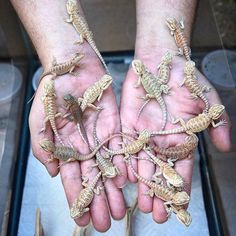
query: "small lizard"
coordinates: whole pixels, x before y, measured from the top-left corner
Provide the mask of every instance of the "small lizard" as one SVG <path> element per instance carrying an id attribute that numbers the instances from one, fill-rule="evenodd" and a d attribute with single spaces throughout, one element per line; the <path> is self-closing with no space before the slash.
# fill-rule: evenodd
<path id="1" fill-rule="evenodd" d="M 79 34 L 80 38 L 78 42 L 75 42 L 81 44 L 86 40 L 92 48 L 102 63 L 108 75 L 110 73 L 105 62 L 98 49 L 93 38 L 93 34 L 92 33 L 89 29 L 88 25 L 84 17 L 80 14 L 78 5 L 76 0 L 68 0 L 66 4 L 67 12 L 69 16 L 69 19 L 66 20 L 67 23 L 72 23 L 74 27 Z"/>
<path id="2" fill-rule="evenodd" d="M 93 167 L 98 166 L 100 170 L 102 173 L 103 178 L 105 181 L 105 178 L 113 178 L 120 174 L 120 172 L 117 166 L 113 165 L 112 161 L 109 158 L 109 154 L 107 153 L 104 154 L 104 156 L 100 154 L 99 150 L 96 154 L 96 164 L 91 167 Z M 96 147 L 98 146 L 100 142 L 99 141 L 96 132 L 96 127 L 97 121 L 100 111 L 99 112 L 94 123 L 93 136 L 94 136 L 95 146 Z"/>
<path id="3" fill-rule="evenodd" d="M 132 165 L 130 157 L 129 157 L 125 159 L 125 160 L 129 166 L 129 167 L 131 171 L 138 180 L 146 185 L 150 188 L 147 193 L 150 197 L 153 197 L 154 195 L 159 198 L 166 202 L 164 204 L 166 205 L 172 204 L 179 205 L 184 205 L 188 203 L 190 199 L 189 195 L 184 191 L 181 191 L 179 192 L 175 190 L 162 185 L 151 181 L 144 178 L 137 173 L 134 169 Z"/>
<path id="4" fill-rule="evenodd" d="M 62 63 L 57 63 L 55 57 L 53 60 L 52 67 L 43 73 L 40 78 L 39 83 L 42 79 L 42 78 L 46 76 L 51 74 L 53 76 L 52 79 L 59 75 L 63 75 L 67 73 L 69 73 L 75 75 L 77 75 L 73 72 L 76 66 L 77 68 L 79 65 L 79 63 L 84 56 L 84 54 L 76 53 L 74 57 L 67 61 Z"/>
<path id="5" fill-rule="evenodd" d="M 204 92 L 208 92 L 212 89 L 210 87 L 204 86 L 198 83 L 195 73 L 195 63 L 192 61 L 187 61 L 184 68 L 185 77 L 183 82 L 179 85 L 181 86 L 185 85 L 186 87 L 190 92 L 193 99 L 201 98 L 205 104 L 205 108 L 204 111 L 207 112 L 209 108 L 209 102 L 205 95 L 204 96 Z"/>
<path id="6" fill-rule="evenodd" d="M 184 24 L 182 19 L 179 23 L 175 18 L 167 18 L 166 21 L 166 23 L 169 29 L 170 29 L 171 35 L 173 35 L 177 46 L 179 50 L 179 55 L 184 55 L 188 61 L 192 59 L 190 57 L 191 55 L 191 51 L 189 47 L 187 44 L 186 38 L 183 32 L 184 28 Z"/>
<path id="7" fill-rule="evenodd" d="M 102 109 L 99 107 L 97 107 L 92 104 L 92 103 L 96 101 L 100 101 L 101 98 L 104 90 L 105 90 L 111 85 L 112 81 L 112 77 L 109 75 L 105 74 L 102 78 L 86 89 L 83 95 L 83 98 L 78 98 L 78 101 L 80 105 L 82 112 L 88 107 L 89 107 L 93 108 L 97 110 Z"/>
<path id="8" fill-rule="evenodd" d="M 58 159 L 64 161 L 65 163 L 78 160 L 79 161 L 83 161 L 91 159 L 98 151 L 103 145 L 111 139 L 118 136 L 122 136 L 119 134 L 114 134 L 102 141 L 91 153 L 87 154 L 78 154 L 78 153 L 73 147 L 63 146 L 56 146 L 52 141 L 45 139 L 41 140 L 39 144 L 44 151 L 51 153 L 51 155 L 48 160 L 44 161 L 47 163 L 51 163 L 54 159 Z"/>
<path id="9" fill-rule="evenodd" d="M 175 187 L 183 187 L 184 183 L 183 178 L 177 173 L 175 169 L 174 169 L 167 163 L 163 161 L 151 153 L 149 150 L 145 149 L 144 151 L 146 152 L 156 165 L 157 164 L 160 168 L 160 173 L 156 174 L 158 175 L 162 174 L 166 180 L 169 187 L 169 184 L 173 185 Z"/>
<path id="10" fill-rule="evenodd" d="M 125 157 L 128 157 L 130 155 L 135 154 L 142 150 L 143 149 L 145 149 L 146 145 L 147 144 L 148 144 L 150 138 L 150 134 L 148 130 L 144 129 L 144 130 L 140 132 L 139 137 L 135 140 L 128 144 L 124 144 L 122 148 L 118 150 L 111 150 L 105 147 L 103 147 L 106 151 L 112 155 L 125 155 Z"/>
<path id="11" fill-rule="evenodd" d="M 158 75 L 157 73 L 158 81 L 162 84 L 167 84 L 169 80 L 170 76 L 170 73 L 171 65 L 173 57 L 171 53 L 167 51 L 162 58 L 160 63 L 157 68 L 158 70 Z"/>
<path id="12" fill-rule="evenodd" d="M 42 132 L 46 130 L 46 125 L 49 120 L 52 129 L 55 135 L 61 144 L 63 145 L 63 143 L 58 133 L 56 126 L 56 118 L 62 116 L 62 114 L 58 112 L 57 111 L 56 98 L 56 94 L 54 86 L 54 83 L 51 79 L 49 82 L 45 83 L 44 88 L 44 95 L 42 98 L 43 104 L 44 102 L 44 107 L 46 116 L 43 127 L 41 131 Z"/>
<path id="13" fill-rule="evenodd" d="M 174 129 L 162 131 L 157 131 L 151 132 L 151 136 L 160 135 L 176 134 L 185 132 L 186 133 L 190 135 L 194 134 L 195 133 L 200 132 L 206 129 L 207 129 L 210 124 L 215 128 L 219 126 L 227 124 L 226 120 L 222 120 L 217 123 L 215 123 L 215 119 L 216 121 L 223 113 L 225 109 L 224 105 L 219 104 L 215 104 L 210 107 L 208 112 L 207 113 L 203 112 L 197 116 L 190 119 L 185 123 L 185 121 L 181 118 L 177 119 L 172 123 L 176 123 L 175 124 L 179 122 L 181 123 L 181 127 Z"/>
<path id="14" fill-rule="evenodd" d="M 158 81 L 158 78 L 148 71 L 147 70 L 144 65 L 140 60 L 133 60 L 132 65 L 132 67 L 134 71 L 138 76 L 138 81 L 135 87 L 139 87 L 141 83 L 147 93 L 145 97 L 144 98 L 146 101 L 139 111 L 138 116 L 139 117 L 141 112 L 144 107 L 152 98 L 157 100 L 161 108 L 163 117 L 161 129 L 162 130 L 164 129 L 167 121 L 167 110 L 166 105 L 163 98 L 162 97 L 162 93 L 167 94 L 169 93 L 169 86 L 165 84 L 162 84 L 161 81 Z"/>
<path id="15" fill-rule="evenodd" d="M 85 143 L 87 143 L 87 145 L 89 145 L 89 141 L 88 138 L 87 133 L 83 124 L 83 122 L 82 111 L 79 104 L 78 103 L 77 99 L 70 94 L 67 94 L 63 97 L 66 103 L 66 109 L 69 110 L 70 113 L 73 119 L 73 120 L 76 124 L 80 135 Z"/>
<path id="16" fill-rule="evenodd" d="M 186 226 L 188 227 L 191 223 L 192 222 L 192 218 L 189 212 L 182 208 L 182 206 L 177 206 L 173 204 L 171 204 L 169 210 L 170 212 L 167 213 L 171 214 L 169 213 L 173 212 L 175 213 L 178 220 Z"/>
<path id="17" fill-rule="evenodd" d="M 81 184 L 86 187 L 82 189 L 78 196 L 73 203 L 70 209 L 70 214 L 73 219 L 79 218 L 80 217 L 85 213 L 89 211 L 89 207 L 88 207 L 92 201 L 95 193 L 99 195 L 100 193 L 101 188 L 99 185 L 95 190 L 95 187 L 102 173 L 100 171 L 91 182 L 87 184 L 85 181 Z"/>
<path id="18" fill-rule="evenodd" d="M 164 160 L 173 165 L 173 161 L 180 160 L 189 157 L 193 152 L 196 148 L 198 144 L 198 137 L 194 134 L 191 135 L 189 135 L 185 138 L 185 142 L 172 147 L 166 148 L 155 146 L 151 146 L 150 148 L 156 152 L 162 155 L 161 157 L 162 159 L 164 158 L 163 155 L 167 157 Z"/>

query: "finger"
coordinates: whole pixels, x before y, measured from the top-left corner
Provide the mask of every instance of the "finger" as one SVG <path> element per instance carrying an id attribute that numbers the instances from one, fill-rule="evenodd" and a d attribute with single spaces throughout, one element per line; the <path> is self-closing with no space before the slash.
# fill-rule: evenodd
<path id="1" fill-rule="evenodd" d="M 48 124 L 47 128 L 45 132 L 40 132 L 43 126 L 43 122 L 45 118 L 45 115 L 42 101 L 40 100 L 40 96 L 42 96 L 41 90 L 38 90 L 31 108 L 29 119 L 29 123 L 31 138 L 32 148 L 33 154 L 46 168 L 49 174 L 53 177 L 57 175 L 59 171 L 57 167 L 58 166 L 58 162 L 56 159 L 53 161 L 49 163 L 44 163 L 49 159 L 50 155 L 51 154 L 47 152 L 42 149 L 39 143 L 41 140 L 46 139 L 53 141 L 53 134 Z"/>
<path id="2" fill-rule="evenodd" d="M 151 212 L 153 207 L 153 198 L 148 195 L 144 194 L 149 190 L 149 187 L 143 183 L 141 182 L 139 182 L 138 187 L 138 204 L 139 208 L 142 212 L 147 213 Z M 138 174 L 148 180 L 151 180 L 155 170 L 155 167 L 153 163 L 149 161 L 145 160 L 139 160 L 138 163 Z M 147 153 L 146 155 L 143 151 L 139 153 L 139 157 L 147 157 Z"/>
<path id="3" fill-rule="evenodd" d="M 127 169 L 122 155 L 115 155 L 112 160 L 113 164 L 117 167 L 120 173 L 120 174 L 116 176 L 113 180 L 115 184 L 118 188 L 122 188 L 126 184 L 127 178 Z M 115 138 L 111 140 L 110 140 L 109 144 L 109 148 L 113 150 L 118 150 L 122 147 L 117 143 L 121 142 L 121 139 L 119 138 Z"/>
<path id="4" fill-rule="evenodd" d="M 110 212 L 114 220 L 121 220 L 125 215 L 126 211 L 124 198 L 123 195 L 122 190 L 118 189 L 114 183 L 111 179 L 107 179 L 104 184 L 105 186 L 105 190 L 109 205 Z"/>
<path id="5" fill-rule="evenodd" d="M 168 220 L 167 215 L 166 209 L 165 209 L 164 205 L 164 201 L 163 201 L 160 199 L 156 197 L 154 197 L 153 204 L 153 209 L 152 216 L 154 221 L 160 224 L 166 222 Z"/>
<path id="6" fill-rule="evenodd" d="M 213 143 L 219 150 L 223 152 L 227 152 L 230 151 L 231 147 L 230 130 L 231 132 L 231 123 L 228 115 L 227 112 L 224 112 L 220 119 L 224 119 L 228 122 L 227 123 L 226 125 L 222 125 L 216 128 L 212 127 L 209 128 L 209 134 Z M 211 92 L 211 96 L 209 96 L 209 101 L 211 105 L 216 104 L 222 104 L 217 92 L 213 91 Z"/>

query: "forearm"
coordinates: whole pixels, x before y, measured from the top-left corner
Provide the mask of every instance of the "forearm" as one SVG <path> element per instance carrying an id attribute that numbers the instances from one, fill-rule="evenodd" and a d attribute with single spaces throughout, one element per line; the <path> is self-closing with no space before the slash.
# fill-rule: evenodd
<path id="1" fill-rule="evenodd" d="M 35 47 L 41 62 L 45 68 L 51 65 L 53 57 L 60 61 L 70 59 L 72 54 L 81 51 L 82 47 L 74 44 L 77 39 L 78 41 L 78 35 L 73 26 L 65 22 L 65 19 L 68 18 L 66 7 L 66 0 L 54 1 L 42 0 L 38 1 L 28 0 L 23 1 L 21 0 L 11 0 L 11 1 L 30 37 Z M 85 50 L 83 46 L 83 53 L 85 53 L 86 49 Z"/>
<path id="2" fill-rule="evenodd" d="M 135 51 L 136 55 L 143 54 L 145 51 L 150 53 L 150 49 L 154 50 L 158 50 L 162 48 L 166 48 L 176 50 L 175 42 L 165 22 L 167 17 L 175 17 L 178 21 L 182 19 L 184 20 L 185 26 L 184 33 L 187 39 L 188 44 L 190 42 L 190 38 L 192 25 L 194 18 L 194 14 L 196 7 L 197 0 L 169 0 L 165 1 L 159 0 L 136 0 L 136 5 L 137 31 L 136 38 Z"/>

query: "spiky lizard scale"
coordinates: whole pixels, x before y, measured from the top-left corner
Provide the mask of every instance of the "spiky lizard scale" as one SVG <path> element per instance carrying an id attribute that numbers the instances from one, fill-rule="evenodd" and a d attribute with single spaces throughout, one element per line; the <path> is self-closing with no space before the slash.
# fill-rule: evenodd
<path id="1" fill-rule="evenodd" d="M 174 37 L 176 44 L 179 49 L 189 62 L 189 60 L 191 60 L 190 56 L 191 56 L 190 48 L 188 47 L 186 38 L 183 31 L 184 28 L 183 21 L 179 22 L 174 18 L 167 18 L 166 21 L 166 23 L 171 32 L 171 33 Z"/>
<path id="2" fill-rule="evenodd" d="M 89 27 L 84 17 L 80 15 L 79 8 L 76 0 L 68 0 L 66 6 L 68 15 L 69 15 L 70 18 L 65 22 L 72 23 L 77 32 L 80 34 L 80 39 L 79 43 L 83 43 L 84 38 L 89 44 L 96 54 L 102 63 L 107 73 L 110 74 L 110 73 L 106 64 L 97 47 L 93 38 L 93 34 L 92 33 L 89 29 Z"/>
<path id="3" fill-rule="evenodd" d="M 82 216 L 85 212 L 89 211 L 89 209 L 88 207 L 92 201 L 94 196 L 94 190 L 97 183 L 101 175 L 101 172 L 99 172 L 92 181 L 91 183 L 87 184 L 85 188 L 80 191 L 79 195 L 75 200 L 72 205 L 70 209 L 70 214 L 73 219 L 75 219 Z"/>

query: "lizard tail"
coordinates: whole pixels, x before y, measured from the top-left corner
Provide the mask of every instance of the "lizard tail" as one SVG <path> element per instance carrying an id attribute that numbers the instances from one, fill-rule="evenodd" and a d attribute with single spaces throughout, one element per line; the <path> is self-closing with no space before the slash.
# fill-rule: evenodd
<path id="1" fill-rule="evenodd" d="M 167 122 L 167 113 L 168 115 L 167 109 L 165 103 L 163 99 L 162 98 L 160 102 L 159 102 L 162 112 L 162 122 L 161 131 L 164 130 L 165 127 Z"/>
<path id="2" fill-rule="evenodd" d="M 142 106 L 140 108 L 138 112 L 137 120 L 138 120 L 141 114 L 141 113 L 146 105 L 147 105 L 150 100 L 149 98 L 148 100 L 144 102 Z"/>
<path id="3" fill-rule="evenodd" d="M 77 128 L 80 135 L 84 143 L 85 143 L 89 146 L 90 146 L 88 138 L 86 134 L 86 130 L 81 126 L 80 128 L 80 124 L 77 124 Z"/>
<path id="4" fill-rule="evenodd" d="M 103 65 L 105 69 L 107 74 L 110 75 L 111 75 L 109 70 L 101 54 L 97 48 L 93 40 L 89 39 L 87 39 L 88 42 L 94 51 L 95 53 L 98 57 Z"/>
<path id="5" fill-rule="evenodd" d="M 203 101 L 205 103 L 205 107 L 204 112 L 208 112 L 209 108 L 209 102 L 205 95 L 201 93 L 199 96 Z"/>

